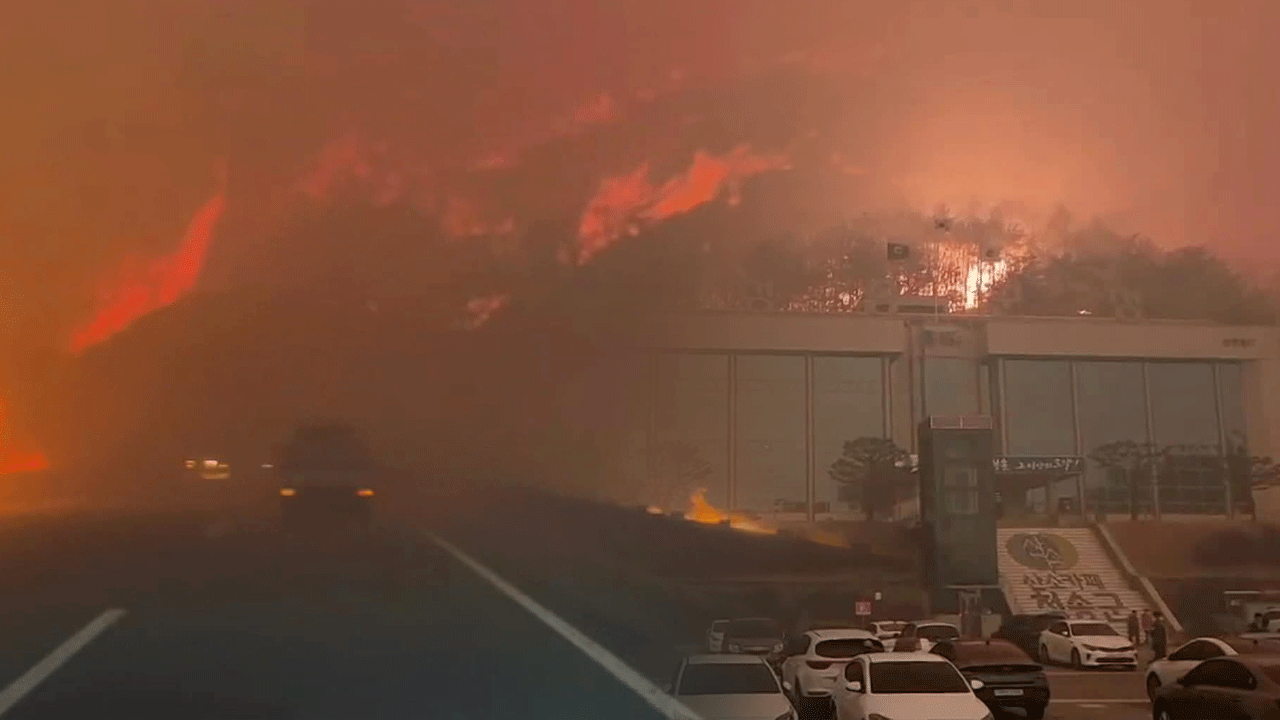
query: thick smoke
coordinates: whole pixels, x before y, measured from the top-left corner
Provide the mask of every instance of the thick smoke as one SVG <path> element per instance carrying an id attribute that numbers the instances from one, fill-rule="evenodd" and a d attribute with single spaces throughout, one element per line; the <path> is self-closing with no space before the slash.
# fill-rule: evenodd
<path id="1" fill-rule="evenodd" d="M 352 189 L 319 171 L 356 176 L 356 192 L 438 219 L 449 237 L 507 238 L 484 247 L 534 268 L 596 257 L 615 239 L 646 235 L 658 218 L 688 209 L 695 195 L 730 201 L 735 185 L 756 170 L 763 185 L 785 165 L 815 180 L 759 205 L 773 222 L 812 222 L 877 207 L 968 206 L 1013 198 L 1044 208 L 1061 200 L 1082 213 L 1107 212 L 1115 225 L 1171 242 L 1216 242 L 1230 254 L 1263 254 L 1253 238 L 1273 236 L 1277 221 L 1260 202 L 1280 160 L 1280 146 L 1264 130 L 1278 120 L 1265 78 L 1280 8 L 1261 0 L 1215 9 L 1216 20 L 1168 3 L 954 2 L 815 3 L 779 16 L 773 1 L 601 4 L 578 1 L 461 3 L 382 0 L 354 5 L 334 0 L 176 3 L 150 0 L 106 4 L 82 0 L 53 9 L 36 4 L 11 12 L 0 32 L 0 89 L 12 110 L 1 119 L 0 268 L 15 321 L 0 325 L 0 348 L 10 417 L 42 404 L 28 368 L 54 362 L 58 349 L 100 341 L 192 288 L 219 289 L 320 277 L 297 267 L 315 239 L 294 231 L 309 213 L 299 196 L 330 203 Z M 219 189 L 208 168 L 222 158 L 227 169 L 216 226 L 202 247 L 184 229 Z M 492 302 L 514 292 L 487 280 L 464 302 Z M 502 280 L 515 287 L 544 276 L 528 268 Z M 536 252 L 519 239 L 548 235 Z M 348 238 L 330 238 L 338 258 Z M 569 234 L 534 231 L 568 224 Z M 623 202 L 599 202 L 610 191 Z"/>

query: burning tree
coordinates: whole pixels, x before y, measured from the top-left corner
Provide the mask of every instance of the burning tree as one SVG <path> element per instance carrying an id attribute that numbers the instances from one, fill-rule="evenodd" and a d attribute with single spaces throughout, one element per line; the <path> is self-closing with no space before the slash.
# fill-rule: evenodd
<path id="1" fill-rule="evenodd" d="M 703 457 L 699 448 L 692 444 L 679 440 L 668 440 L 654 443 L 648 451 L 649 489 L 653 500 L 665 507 L 673 506 L 685 499 L 713 473 L 713 465 Z"/>
<path id="2" fill-rule="evenodd" d="M 867 521 L 871 521 L 892 509 L 898 499 L 900 486 L 905 486 L 910 479 L 910 475 L 906 468 L 910 458 L 909 454 L 890 439 L 877 437 L 862 437 L 843 443 L 843 455 L 835 461 L 829 470 L 829 476 L 842 486 L 841 498 L 858 498 Z"/>

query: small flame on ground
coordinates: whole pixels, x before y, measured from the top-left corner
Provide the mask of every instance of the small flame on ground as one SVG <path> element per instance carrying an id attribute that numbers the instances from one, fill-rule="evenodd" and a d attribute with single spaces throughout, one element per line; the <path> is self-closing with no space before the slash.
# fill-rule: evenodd
<path id="1" fill-rule="evenodd" d="M 765 534 L 777 534 L 777 529 L 741 514 L 724 512 L 714 507 L 706 498 L 706 489 L 700 489 L 690 496 L 690 508 L 685 515 L 686 519 L 705 524 L 721 524 L 727 521 L 732 528 L 746 532 Z"/>
<path id="2" fill-rule="evenodd" d="M 685 514 L 686 519 L 705 524 L 723 524 L 727 522 L 731 528 L 745 532 L 760 534 L 779 534 L 779 528 L 770 524 L 739 513 L 734 513 L 718 509 L 706 499 L 706 489 L 699 489 L 689 497 L 690 508 Z M 796 533 L 800 536 L 813 543 L 842 548 L 850 548 L 849 542 L 843 534 L 832 528 L 806 527 Z M 653 514 L 662 514 L 662 509 L 650 505 L 648 511 Z"/>

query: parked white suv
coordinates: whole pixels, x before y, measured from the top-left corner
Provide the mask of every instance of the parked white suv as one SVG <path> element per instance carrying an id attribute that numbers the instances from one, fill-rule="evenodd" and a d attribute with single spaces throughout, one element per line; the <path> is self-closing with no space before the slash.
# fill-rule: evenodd
<path id="1" fill-rule="evenodd" d="M 804 713 L 806 709 L 798 706 L 821 702 L 826 702 L 841 679 L 844 667 L 853 657 L 870 652 L 883 652 L 884 646 L 882 642 L 866 630 L 849 628 L 812 630 L 790 638 L 784 643 L 781 670 L 783 681 L 791 687 L 799 710 Z"/>

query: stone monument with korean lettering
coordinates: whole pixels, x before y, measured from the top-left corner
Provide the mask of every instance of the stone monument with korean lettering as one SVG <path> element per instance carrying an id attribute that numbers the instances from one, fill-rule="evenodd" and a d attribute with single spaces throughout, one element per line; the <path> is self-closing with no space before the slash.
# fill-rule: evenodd
<path id="1" fill-rule="evenodd" d="M 995 590 L 999 585 L 997 522 L 993 461 L 994 439 L 990 416 L 932 416 L 921 423 L 918 430 L 919 452 L 920 509 L 924 535 L 923 560 L 925 579 L 936 613 L 955 606 L 962 587 L 970 592 L 984 588 Z"/>

